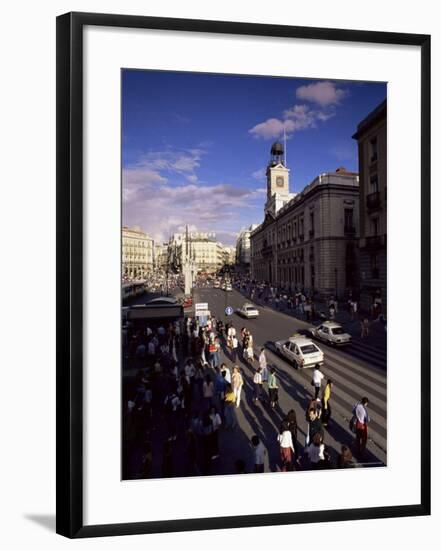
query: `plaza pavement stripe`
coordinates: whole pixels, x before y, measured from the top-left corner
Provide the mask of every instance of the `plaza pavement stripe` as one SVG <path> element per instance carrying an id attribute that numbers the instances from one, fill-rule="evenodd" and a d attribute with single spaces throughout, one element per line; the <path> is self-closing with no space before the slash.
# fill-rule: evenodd
<path id="1" fill-rule="evenodd" d="M 360 397 L 362 397 L 356 387 L 352 385 L 351 386 L 338 384 L 336 383 L 332 391 L 331 399 L 337 399 L 341 401 L 342 406 L 344 406 L 348 412 L 348 417 L 352 416 L 352 409 L 355 403 L 359 401 Z M 369 414 L 371 421 L 377 424 L 380 429 L 385 429 L 381 421 L 385 421 L 386 411 L 384 407 L 378 405 L 371 396 L 367 395 L 370 399 Z M 309 385 L 310 378 L 308 376 L 306 379 Z"/>
<path id="2" fill-rule="evenodd" d="M 387 398 L 387 388 L 380 387 L 372 382 L 365 379 L 363 374 L 358 373 L 355 365 L 349 373 L 345 367 L 342 368 L 340 364 L 330 359 L 325 361 L 324 368 L 331 369 L 335 376 L 341 377 L 344 383 L 345 382 L 351 383 L 368 392 L 372 392 L 372 395 L 379 398 L 380 401 L 384 402 Z"/>
<path id="3" fill-rule="evenodd" d="M 345 412 L 348 419 L 352 416 L 352 409 L 355 403 L 359 400 L 360 396 L 358 391 L 356 391 L 355 395 L 351 395 L 339 387 L 333 389 L 331 398 L 331 402 L 338 403 Z M 377 416 L 377 407 L 374 405 L 370 410 L 369 414 L 371 419 L 370 428 L 384 438 L 386 436 L 385 421 L 386 423 L 384 416 L 381 416 L 382 410 Z M 298 374 L 298 377 L 293 376 L 293 379 L 303 386 L 306 393 L 312 394 L 310 382 L 311 377 L 307 375 L 305 371 L 300 371 L 292 369 L 294 373 Z M 272 362 L 276 364 L 280 368 L 287 372 L 286 367 L 287 363 L 277 355 L 273 353 L 271 354 L 278 359 Z"/>
<path id="4" fill-rule="evenodd" d="M 380 387 L 371 381 L 372 387 L 366 381 L 364 372 L 358 373 L 356 365 L 351 365 L 350 373 L 338 363 L 328 358 L 325 362 L 322 370 L 323 372 L 330 371 L 329 378 L 342 380 L 341 385 L 354 392 L 356 400 L 360 398 L 364 394 L 371 398 L 374 405 L 374 410 L 381 412 L 387 399 L 387 387 Z M 306 369 L 302 371 L 292 369 L 298 373 L 304 373 L 307 381 L 312 379 L 312 369 Z M 268 350 L 275 357 L 288 364 L 285 360 L 272 351 Z M 306 374 L 310 370 L 310 375 Z"/>
<path id="5" fill-rule="evenodd" d="M 352 348 L 346 351 L 347 355 L 349 355 L 355 359 L 358 359 L 368 363 L 370 366 L 378 368 L 384 370 L 387 368 L 387 364 L 385 360 L 381 359 L 381 360 L 371 356 L 369 358 L 366 354 L 366 352 Z"/>
<path id="6" fill-rule="evenodd" d="M 360 341 L 361 340 L 358 340 L 352 339 L 351 344 L 352 345 L 360 349 L 364 350 L 369 354 L 376 355 L 380 358 L 385 359 L 387 355 L 387 348 L 378 348 Z"/>
<path id="7" fill-rule="evenodd" d="M 370 400 L 369 406 L 376 405 L 379 413 L 386 408 L 387 395 L 378 392 L 361 381 L 343 375 L 333 368 L 333 364 L 329 362 L 323 366 L 321 370 L 325 375 L 325 379 L 329 376 L 335 383 L 335 385 L 350 392 L 355 392 L 359 394 L 361 399 L 365 394 Z M 323 379 L 322 387 L 325 382 Z"/>
<path id="8" fill-rule="evenodd" d="M 357 399 L 356 397 L 352 398 L 346 393 L 336 388 L 331 397 L 331 405 L 333 412 L 334 421 L 348 434 L 353 437 L 349 429 L 348 423 L 352 415 L 352 408 Z M 381 460 L 386 463 L 386 455 L 387 443 L 385 438 L 386 434 L 386 429 L 376 422 L 376 415 L 370 414 L 371 418 L 371 422 L 369 428 L 369 441 L 368 446 L 370 451 Z M 293 376 L 293 381 L 300 385 L 306 395 L 311 395 L 310 379 L 305 371 L 298 371 L 290 368 L 289 364 L 276 354 L 270 352 L 277 360 L 271 362 L 286 374 L 291 375 L 295 373 L 300 374 L 300 381 Z M 279 392 L 291 399 L 303 410 L 302 404 L 295 398 L 291 394 L 285 387 L 285 383 L 279 380 Z M 250 364 L 245 367 L 241 364 L 242 370 L 250 386 L 252 386 L 252 376 L 253 368 Z M 303 417 L 300 417 L 299 428 L 304 438 L 305 428 L 303 425 Z M 277 429 L 269 415 L 267 415 L 267 420 Z M 227 362 L 230 362 L 226 356 Z M 350 397 L 349 401 L 346 397 Z"/>
<path id="9" fill-rule="evenodd" d="M 385 371 L 374 366 L 370 366 L 369 364 L 364 361 L 360 361 L 357 357 L 355 364 L 357 365 L 357 368 L 366 378 L 371 380 L 379 385 L 387 386 L 387 382 L 386 375 Z M 328 356 L 352 369 L 354 365 L 354 361 L 347 358 L 347 356 L 343 354 L 338 354 L 333 350 L 322 346 L 321 348 L 325 356 L 325 363 L 327 355 Z"/>

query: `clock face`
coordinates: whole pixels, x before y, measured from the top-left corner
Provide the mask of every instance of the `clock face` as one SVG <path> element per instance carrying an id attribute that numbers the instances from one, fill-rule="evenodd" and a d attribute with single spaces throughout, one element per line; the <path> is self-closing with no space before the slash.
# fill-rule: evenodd
<path id="1" fill-rule="evenodd" d="M 283 187 L 284 183 L 284 178 L 282 176 L 278 176 L 276 179 L 276 185 L 279 187 Z"/>

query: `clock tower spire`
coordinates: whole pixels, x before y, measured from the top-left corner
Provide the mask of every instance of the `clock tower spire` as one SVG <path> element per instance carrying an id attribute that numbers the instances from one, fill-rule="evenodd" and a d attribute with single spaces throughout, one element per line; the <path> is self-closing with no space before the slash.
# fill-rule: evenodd
<path id="1" fill-rule="evenodd" d="M 270 155 L 270 159 L 268 164 L 266 173 L 267 181 L 267 199 L 265 211 L 270 213 L 274 216 L 280 208 L 295 195 L 289 192 L 289 174 L 290 170 L 285 166 L 285 153 L 284 146 L 277 141 L 271 145 Z"/>

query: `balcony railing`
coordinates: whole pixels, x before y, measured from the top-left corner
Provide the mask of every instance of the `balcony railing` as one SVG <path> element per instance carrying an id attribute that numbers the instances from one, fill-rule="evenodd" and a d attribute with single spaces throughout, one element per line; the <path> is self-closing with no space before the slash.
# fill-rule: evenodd
<path id="1" fill-rule="evenodd" d="M 372 210 L 380 207 L 381 203 L 380 193 L 381 192 L 377 191 L 375 192 L 370 194 L 366 196 L 367 204 L 367 209 Z"/>

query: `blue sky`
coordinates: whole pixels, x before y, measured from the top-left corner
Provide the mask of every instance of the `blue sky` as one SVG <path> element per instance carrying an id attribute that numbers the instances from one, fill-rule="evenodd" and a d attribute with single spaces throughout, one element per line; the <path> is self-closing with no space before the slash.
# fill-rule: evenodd
<path id="1" fill-rule="evenodd" d="M 287 164 L 290 169 L 290 190 L 297 193 L 320 173 L 335 170 L 339 165 L 358 172 L 356 141 L 351 138 L 358 123 L 386 97 L 386 83 L 376 83 L 175 72 L 124 70 L 122 74 L 122 140 L 123 224 L 131 226 L 138 225 L 159 241 L 164 241 L 187 224 L 194 230 L 215 232 L 224 244 L 233 244 L 239 229 L 263 221 L 263 209 L 266 198 L 266 184 L 264 171 L 268 161 L 271 143 L 287 134 Z"/>

